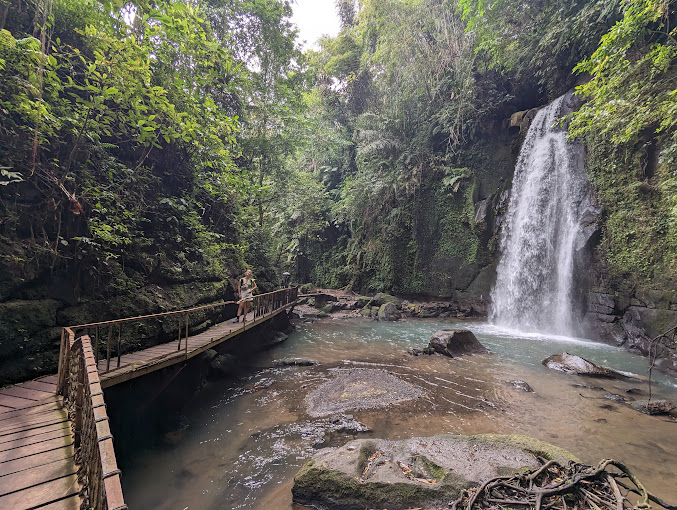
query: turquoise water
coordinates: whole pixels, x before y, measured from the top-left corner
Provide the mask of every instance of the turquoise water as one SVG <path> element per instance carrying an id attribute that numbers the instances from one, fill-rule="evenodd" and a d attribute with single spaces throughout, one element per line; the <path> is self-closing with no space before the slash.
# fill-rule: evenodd
<path id="1" fill-rule="evenodd" d="M 605 391 L 628 397 L 627 389 L 645 393 L 634 398 L 646 398 L 647 382 L 592 379 L 554 372 L 541 365 L 541 360 L 563 350 L 612 368 L 647 376 L 647 360 L 610 346 L 585 340 L 513 334 L 493 328 L 483 322 L 431 320 L 410 320 L 388 323 L 360 319 L 328 320 L 299 325 L 284 345 L 260 354 L 251 368 L 238 380 L 215 382 L 186 404 L 183 413 L 188 419 L 187 428 L 168 435 L 161 441 L 135 439 L 153 445 L 119 460 L 123 470 L 123 488 L 130 508 L 185 509 L 292 509 L 290 490 L 294 474 L 317 448 L 341 444 L 355 436 L 344 433 L 318 433 L 318 421 L 305 414 L 304 397 L 344 367 L 379 368 L 421 387 L 426 394 L 419 400 L 382 409 L 350 412 L 355 418 L 373 430 L 358 437 L 402 438 L 447 433 L 524 433 L 566 448 L 589 464 L 610 457 L 627 463 L 650 490 L 664 499 L 677 501 L 674 475 L 677 470 L 677 423 L 669 419 L 645 416 L 623 404 L 604 399 Z M 425 346 L 434 330 L 460 326 L 471 329 L 492 354 L 452 359 L 441 356 L 410 356 L 405 349 Z M 677 385 L 666 377 L 654 374 L 653 397 L 677 401 Z M 290 357 L 313 358 L 318 366 L 273 368 L 273 361 Z M 525 393 L 508 383 L 515 379 L 525 380 L 535 392 Z"/>

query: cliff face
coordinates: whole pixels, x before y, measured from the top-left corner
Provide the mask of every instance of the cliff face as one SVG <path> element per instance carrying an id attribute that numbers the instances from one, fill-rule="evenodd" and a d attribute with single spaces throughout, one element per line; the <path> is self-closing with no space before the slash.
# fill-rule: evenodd
<path id="1" fill-rule="evenodd" d="M 645 355 L 649 354 L 652 339 L 677 325 L 677 224 L 674 219 L 674 171 L 661 155 L 670 145 L 669 136 L 646 132 L 636 144 L 614 145 L 600 135 L 586 137 L 586 170 L 598 197 L 602 212 L 597 222 L 599 232 L 589 255 L 587 277 L 590 287 L 584 298 L 586 318 L 594 337 Z M 677 360 L 674 353 L 666 353 L 658 363 L 660 369 L 677 375 Z"/>
<path id="2" fill-rule="evenodd" d="M 638 289 L 628 296 L 608 288 L 597 287 L 590 290 L 586 317 L 595 338 L 623 347 L 630 351 L 647 356 L 650 352 L 652 339 L 664 333 L 677 324 L 677 291 L 673 289 Z M 666 354 L 656 363 L 661 370 L 677 376 L 677 357 Z"/>
<path id="3" fill-rule="evenodd" d="M 595 206 L 582 221 L 584 241 L 580 243 L 575 260 L 574 309 L 587 337 L 620 346 L 646 356 L 651 348 L 651 340 L 677 324 L 677 280 L 674 273 L 675 262 L 668 225 L 669 219 L 666 204 L 670 196 L 660 184 L 666 173 L 656 154 L 663 140 L 648 136 L 643 143 L 634 147 L 614 148 L 601 138 L 586 140 L 586 168 L 592 187 L 588 201 Z M 473 306 L 475 313 L 486 314 L 490 303 L 490 293 L 496 278 L 496 264 L 500 255 L 497 242 L 509 201 L 511 180 L 521 141 L 537 109 L 520 111 L 504 121 L 501 127 L 487 134 L 478 151 L 483 156 L 474 158 L 469 165 L 473 170 L 472 181 L 457 194 L 437 182 L 423 187 L 421 202 L 427 204 L 421 221 L 416 224 L 416 239 L 420 246 L 418 268 L 425 279 L 423 285 L 395 288 L 395 292 L 447 298 Z M 677 357 L 666 353 L 656 364 L 662 370 L 677 375 Z M 418 269 L 411 265 L 402 269 L 404 275 L 411 274 Z"/>

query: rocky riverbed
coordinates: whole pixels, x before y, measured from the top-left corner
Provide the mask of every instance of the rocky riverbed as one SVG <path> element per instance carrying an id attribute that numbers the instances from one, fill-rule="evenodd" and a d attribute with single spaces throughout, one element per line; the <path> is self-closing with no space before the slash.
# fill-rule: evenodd
<path id="1" fill-rule="evenodd" d="M 637 380 L 592 378 L 550 370 L 540 363 L 551 354 L 564 351 L 577 354 L 597 364 L 643 374 L 646 360 L 608 346 L 569 341 L 566 345 L 547 338 L 530 339 L 500 336 L 481 323 L 406 318 L 395 323 L 361 319 L 300 322 L 288 341 L 259 356 L 257 363 L 241 380 L 212 382 L 186 406 L 187 426 L 182 425 L 180 437 L 160 447 L 135 449 L 133 460 L 121 458 L 126 493 L 130 506 L 167 510 L 194 506 L 207 510 L 226 507 L 236 509 L 292 509 L 292 479 L 304 465 L 322 448 L 341 448 L 353 440 L 386 440 L 391 442 L 447 434 L 524 434 L 565 449 L 591 466 L 606 457 L 626 462 L 653 493 L 667 500 L 677 500 L 674 484 L 677 432 L 674 416 L 649 416 L 636 411 L 630 404 L 648 398 L 646 383 Z M 426 346 L 435 330 L 468 327 L 491 353 L 451 358 L 441 355 L 412 356 L 407 349 Z M 375 408 L 361 404 L 384 395 L 377 388 L 391 390 L 391 377 L 423 394 Z M 353 401 L 355 408 L 346 406 L 321 416 L 311 417 L 309 403 L 314 393 L 319 403 L 328 404 L 330 393 L 339 402 Z M 652 398 L 675 398 L 677 388 L 656 380 Z M 133 437 L 152 445 L 154 434 L 147 438 L 137 428 Z M 117 443 L 128 441 L 123 434 L 115 434 Z M 623 401 L 607 399 L 606 394 L 624 397 Z M 134 404 L 125 400 L 126 409 Z"/>

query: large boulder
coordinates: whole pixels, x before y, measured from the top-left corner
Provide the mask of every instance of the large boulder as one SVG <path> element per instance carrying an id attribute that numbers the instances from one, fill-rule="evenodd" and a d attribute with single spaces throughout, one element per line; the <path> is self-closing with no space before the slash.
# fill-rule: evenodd
<path id="1" fill-rule="evenodd" d="M 457 498 L 462 490 L 479 485 L 485 480 L 540 466 L 536 456 L 557 460 L 562 463 L 577 459 L 567 451 L 530 437 L 515 435 L 507 436 L 488 434 L 471 436 L 446 435 L 395 441 L 361 439 L 352 441 L 341 447 L 320 450 L 296 475 L 292 491 L 294 502 L 327 510 L 362 510 L 366 508 L 387 508 L 391 510 L 414 508 L 446 507 L 448 502 Z"/>
<path id="2" fill-rule="evenodd" d="M 215 377 L 226 377 L 233 376 L 238 365 L 238 361 L 236 357 L 230 354 L 226 354 L 222 355 L 218 355 L 213 358 L 209 366 L 210 374 Z"/>
<path id="3" fill-rule="evenodd" d="M 399 320 L 401 316 L 395 304 L 391 303 L 385 303 L 379 308 L 378 315 L 378 320 L 383 321 L 394 321 Z"/>
<path id="4" fill-rule="evenodd" d="M 607 377 L 611 378 L 618 377 L 626 377 L 626 375 L 606 367 L 599 366 L 581 357 L 564 352 L 549 357 L 542 361 L 542 364 L 550 369 L 572 374 L 583 375 L 598 377 Z"/>
<path id="5" fill-rule="evenodd" d="M 373 302 L 379 305 L 390 303 L 394 304 L 399 309 L 402 305 L 402 299 L 396 297 L 385 293 L 378 293 L 373 297 Z"/>
<path id="6" fill-rule="evenodd" d="M 436 331 L 432 336 L 428 345 L 436 352 L 452 357 L 459 356 L 465 354 L 484 354 L 489 352 L 477 339 L 473 333 L 466 329 L 446 329 Z"/>

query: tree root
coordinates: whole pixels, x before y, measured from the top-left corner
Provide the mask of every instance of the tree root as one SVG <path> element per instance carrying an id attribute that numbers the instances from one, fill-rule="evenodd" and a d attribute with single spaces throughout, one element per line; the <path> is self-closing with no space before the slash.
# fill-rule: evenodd
<path id="1" fill-rule="evenodd" d="M 650 501 L 667 510 L 677 510 L 677 506 L 669 504 L 647 492 L 644 486 L 623 463 L 610 459 L 603 460 L 595 467 L 572 462 L 565 465 L 553 460 L 538 459 L 543 465 L 533 470 L 510 476 L 497 477 L 486 481 L 479 487 L 463 491 L 459 498 L 448 505 L 454 510 L 490 509 L 494 510 L 529 507 L 538 510 L 563 510 L 578 509 L 607 510 L 646 510 L 651 508 Z"/>

